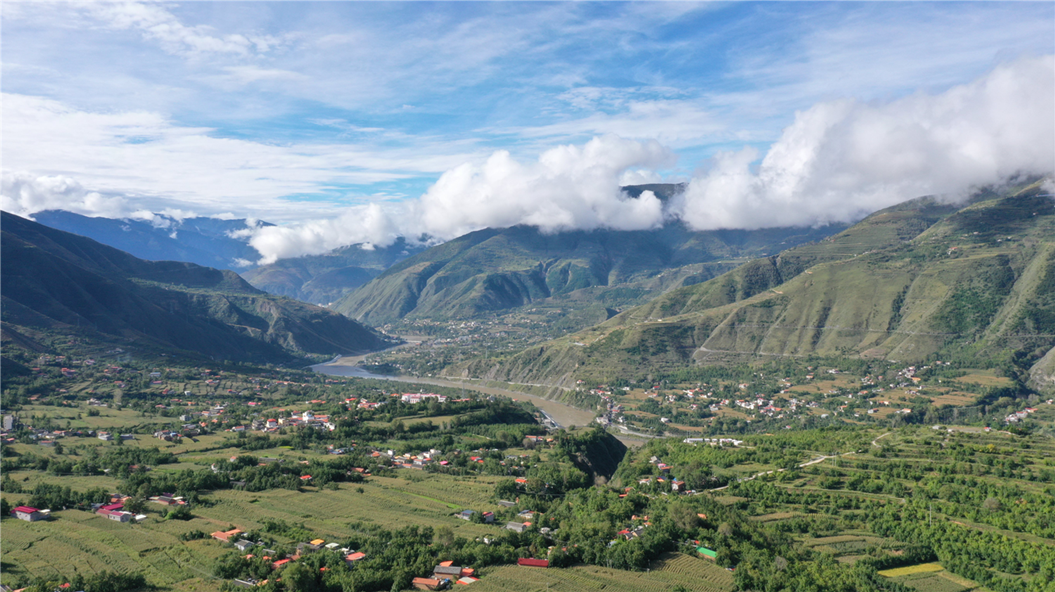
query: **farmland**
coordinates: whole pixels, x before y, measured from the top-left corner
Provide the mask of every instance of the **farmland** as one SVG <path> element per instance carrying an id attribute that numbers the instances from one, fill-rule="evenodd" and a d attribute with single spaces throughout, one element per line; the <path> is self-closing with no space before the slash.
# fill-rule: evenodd
<path id="1" fill-rule="evenodd" d="M 677 553 L 668 553 L 653 561 L 653 567 L 646 573 L 611 569 L 595 566 L 575 566 L 563 569 L 543 569 L 509 566 L 488 569 L 484 571 L 482 580 L 473 585 L 474 589 L 483 592 L 531 592 L 551 590 L 555 592 L 576 592 L 586 590 L 604 590 L 614 592 L 663 592 L 680 588 L 692 592 L 727 592 L 733 590 L 733 578 L 729 571 L 714 565 L 711 561 Z"/>
<path id="2" fill-rule="evenodd" d="M 721 446 L 657 438 L 630 452 L 600 428 L 546 430 L 532 405 L 455 388 L 419 404 L 403 403 L 388 383 L 265 370 L 121 368 L 122 389 L 104 388 L 114 377 L 84 368 L 74 389 L 44 368 L 4 393 L 20 420 L 3 444 L 3 502 L 51 508 L 51 520 L 30 523 L 4 517 L 0 582 L 13 586 L 112 572 L 142 575 L 145 583 L 162 589 L 227 590 L 235 578 L 269 579 L 266 592 L 408 589 L 411 578 L 427 575 L 442 560 L 477 569 L 480 590 L 699 590 L 805 589 L 820 579 L 846 590 L 977 590 L 1044 592 L 1055 549 L 1055 447 L 1049 434 L 1055 410 L 1040 401 L 1020 429 L 989 429 L 984 425 L 917 425 L 892 410 L 810 429 L 741 430 L 753 416 L 765 426 L 779 421 L 737 404 L 694 427 L 691 419 L 664 428 L 732 429 Z M 780 373 L 774 383 L 803 401 L 815 397 L 834 412 L 860 390 L 861 376 L 815 368 Z M 982 372 L 928 377 L 887 397 L 957 397 L 980 383 L 999 388 L 1000 377 Z M 666 413 L 696 403 L 670 384 L 621 390 L 622 402 Z M 139 522 L 117 523 L 91 511 L 115 495 L 147 516 Z M 269 550 L 268 561 L 208 536 L 233 527 Z M 770 378 L 728 377 L 705 386 L 733 393 L 765 388 Z M 316 539 L 365 554 L 352 568 L 334 548 L 303 554 L 301 547 Z M 314 582 L 295 588 L 269 576 L 278 557 L 291 559 L 281 581 Z M 538 570 L 512 565 L 522 557 L 548 558 L 554 567 Z M 182 508 L 149 501 L 160 496 L 177 498 Z M 804 417 L 818 419 L 821 407 L 803 406 Z M 968 565 L 956 559 L 964 554 L 989 558 Z M 582 401 L 603 401 L 606 395 L 582 392 Z M 455 517 L 461 510 L 474 510 L 471 521 Z M 98 431 L 126 437 L 99 439 Z M 161 395 L 159 386 L 181 395 Z"/>

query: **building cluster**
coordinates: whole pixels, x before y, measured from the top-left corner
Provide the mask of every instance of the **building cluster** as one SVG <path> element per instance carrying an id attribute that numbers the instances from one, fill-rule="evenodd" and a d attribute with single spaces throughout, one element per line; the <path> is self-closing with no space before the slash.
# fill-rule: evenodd
<path id="1" fill-rule="evenodd" d="M 336 429 L 336 425 L 328 415 L 316 415 L 311 409 L 300 413 L 292 413 L 288 416 L 273 418 L 258 418 L 251 422 L 251 429 L 266 432 L 275 432 L 282 428 L 290 428 L 307 427 L 332 431 Z M 245 425 L 229 428 L 234 432 L 245 431 Z"/>

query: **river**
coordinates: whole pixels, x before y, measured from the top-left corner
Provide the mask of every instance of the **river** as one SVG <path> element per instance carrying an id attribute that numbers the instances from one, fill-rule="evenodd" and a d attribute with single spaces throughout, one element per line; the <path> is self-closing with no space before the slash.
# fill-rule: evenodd
<path id="1" fill-rule="evenodd" d="M 517 400 L 528 400 L 560 426 L 567 427 L 572 425 L 583 426 L 593 421 L 595 414 L 566 404 L 522 392 L 452 380 L 411 376 L 389 376 L 372 373 L 358 366 L 350 364 L 339 356 L 327 363 L 310 366 L 312 370 L 318 373 L 334 376 L 365 378 L 457 388 L 504 396 Z"/>

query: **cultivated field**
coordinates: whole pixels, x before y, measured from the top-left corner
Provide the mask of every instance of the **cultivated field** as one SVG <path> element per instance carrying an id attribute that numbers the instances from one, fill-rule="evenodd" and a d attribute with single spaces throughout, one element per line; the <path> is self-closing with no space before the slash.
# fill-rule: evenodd
<path id="1" fill-rule="evenodd" d="M 679 585 L 692 592 L 730 592 L 734 586 L 732 574 L 708 560 L 695 558 L 687 555 L 672 553 L 654 562 L 650 572 L 634 572 L 590 566 L 579 566 L 563 569 L 545 569 L 515 566 L 505 566 L 483 570 L 481 580 L 471 586 L 478 592 L 533 592 L 537 591 L 576 592 L 587 590 L 603 590 L 611 592 L 663 592 Z"/>

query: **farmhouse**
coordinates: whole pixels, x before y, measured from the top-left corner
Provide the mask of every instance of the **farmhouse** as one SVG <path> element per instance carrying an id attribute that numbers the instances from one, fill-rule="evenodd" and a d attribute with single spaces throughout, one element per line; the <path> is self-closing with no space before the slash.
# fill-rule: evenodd
<path id="1" fill-rule="evenodd" d="M 437 565 L 434 569 L 434 577 L 439 578 L 448 578 L 448 579 L 461 577 L 462 573 L 462 569 L 460 566 L 446 565 Z"/>
<path id="2" fill-rule="evenodd" d="M 446 580 L 442 580 L 417 577 L 412 580 L 411 584 L 414 589 L 423 590 L 432 590 L 430 591 L 440 590 L 444 588 L 447 582 Z"/>
<path id="3" fill-rule="evenodd" d="M 43 520 L 47 517 L 46 514 L 35 508 L 26 506 L 19 506 L 11 510 L 11 515 L 19 519 L 32 522 L 35 521 Z"/>
<path id="4" fill-rule="evenodd" d="M 219 540 L 225 542 L 231 542 L 231 539 L 238 535 L 244 532 L 240 529 L 235 528 L 229 531 L 223 532 L 224 531 L 219 531 L 211 533 L 211 535 L 214 539 Z"/>
<path id="5" fill-rule="evenodd" d="M 526 531 L 528 527 L 525 524 L 516 522 L 507 522 L 504 528 L 511 530 L 518 533 L 522 533 Z"/>
<path id="6" fill-rule="evenodd" d="M 354 563 L 366 557 L 366 554 L 362 552 L 356 552 L 350 554 L 345 557 L 346 565 L 351 568 L 354 564 Z"/>
<path id="7" fill-rule="evenodd" d="M 123 502 L 119 501 L 115 503 L 99 506 L 94 513 L 115 521 L 124 523 L 129 521 L 136 517 L 133 513 L 124 510 Z"/>
<path id="8" fill-rule="evenodd" d="M 527 558 L 520 558 L 517 563 L 521 566 L 547 568 L 549 567 L 549 561 L 547 560 Z"/>

